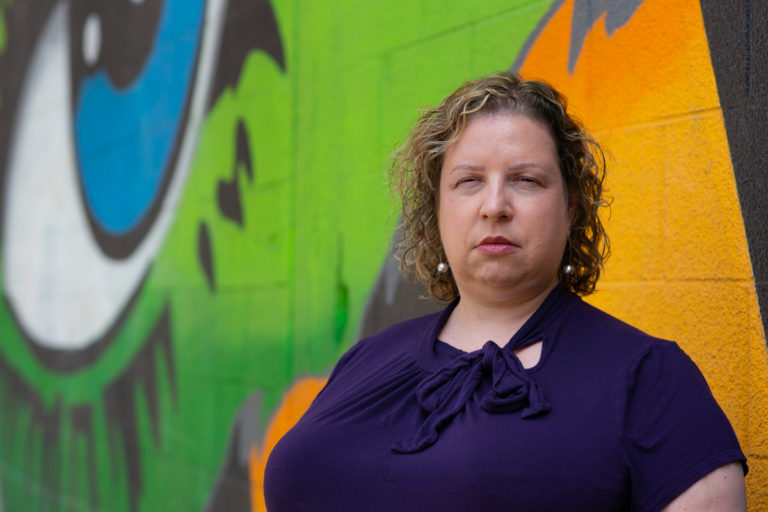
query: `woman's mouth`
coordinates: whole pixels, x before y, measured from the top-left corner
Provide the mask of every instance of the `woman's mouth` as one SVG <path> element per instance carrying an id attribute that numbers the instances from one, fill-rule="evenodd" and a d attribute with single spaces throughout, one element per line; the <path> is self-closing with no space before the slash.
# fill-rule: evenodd
<path id="1" fill-rule="evenodd" d="M 508 239 L 502 236 L 487 236 L 476 246 L 476 250 L 482 253 L 492 255 L 497 255 L 506 254 L 517 251 L 519 247 Z"/>

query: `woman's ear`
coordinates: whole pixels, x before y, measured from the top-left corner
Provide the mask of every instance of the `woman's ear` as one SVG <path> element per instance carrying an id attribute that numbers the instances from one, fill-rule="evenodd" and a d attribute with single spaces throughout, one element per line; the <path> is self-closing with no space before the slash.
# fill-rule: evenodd
<path id="1" fill-rule="evenodd" d="M 569 193 L 568 208 L 569 227 L 572 227 L 576 211 L 576 201 L 573 195 Z"/>

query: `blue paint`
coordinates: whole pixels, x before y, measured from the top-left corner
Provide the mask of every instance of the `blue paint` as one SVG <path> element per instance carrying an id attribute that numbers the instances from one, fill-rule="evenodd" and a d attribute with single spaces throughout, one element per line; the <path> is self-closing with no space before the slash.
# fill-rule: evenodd
<path id="1" fill-rule="evenodd" d="M 82 80 L 80 93 L 75 110 L 75 144 L 87 209 L 104 231 L 113 235 L 125 234 L 138 225 L 155 199 L 169 166 L 175 142 L 183 128 L 181 123 L 187 98 L 192 89 L 193 73 L 203 24 L 205 0 L 166 0 L 160 17 L 154 46 L 143 70 L 134 82 L 124 89 L 117 89 L 102 70 Z"/>

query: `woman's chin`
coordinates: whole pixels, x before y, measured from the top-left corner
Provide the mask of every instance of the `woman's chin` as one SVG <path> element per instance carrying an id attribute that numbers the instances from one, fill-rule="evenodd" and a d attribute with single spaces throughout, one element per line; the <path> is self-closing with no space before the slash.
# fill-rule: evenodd
<path id="1" fill-rule="evenodd" d="M 475 276 L 472 283 L 467 282 L 464 287 L 459 280 L 459 288 L 462 292 L 462 298 L 481 297 L 485 300 L 490 299 L 497 299 L 501 300 L 536 296 L 550 291 L 557 282 L 557 277 L 554 273 L 552 276 L 534 275 L 515 269 L 492 269 Z M 471 297 L 465 297 L 468 293 Z"/>

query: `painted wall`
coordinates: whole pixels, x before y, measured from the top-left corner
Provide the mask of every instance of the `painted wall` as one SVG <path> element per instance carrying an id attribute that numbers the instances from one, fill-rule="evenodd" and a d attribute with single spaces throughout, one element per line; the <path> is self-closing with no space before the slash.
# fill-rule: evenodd
<path id="1" fill-rule="evenodd" d="M 465 80 L 510 67 L 556 84 L 611 154 L 609 188 L 614 201 L 608 226 L 614 253 L 598 291 L 590 301 L 656 335 L 677 339 L 702 368 L 750 458 L 749 508 L 768 509 L 768 361 L 764 332 L 768 303 L 768 268 L 764 205 L 766 197 L 766 42 L 758 30 L 768 19 L 766 7 L 747 2 L 637 0 L 629 2 L 490 0 L 472 6 L 460 1 L 324 2 L 269 0 L 0 0 L 0 255 L 3 298 L 0 304 L 0 492 L 4 510 L 263 510 L 262 469 L 270 448 L 308 405 L 337 357 L 361 335 L 431 307 L 400 279 L 387 255 L 397 215 L 384 182 L 387 156 L 425 104 L 433 104 Z"/>

